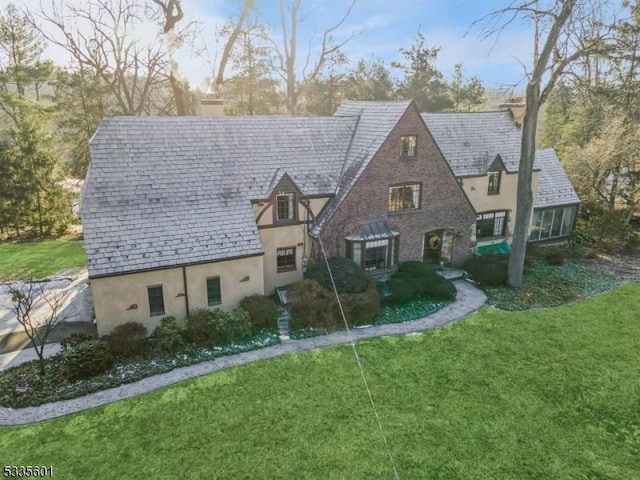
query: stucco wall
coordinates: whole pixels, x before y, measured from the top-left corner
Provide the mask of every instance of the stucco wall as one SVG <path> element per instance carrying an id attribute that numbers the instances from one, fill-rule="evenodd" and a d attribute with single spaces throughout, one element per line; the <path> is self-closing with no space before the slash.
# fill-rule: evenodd
<path id="1" fill-rule="evenodd" d="M 171 315 L 180 319 L 185 318 L 185 298 L 175 296 L 184 292 L 182 273 L 182 268 L 173 268 L 133 274 L 94 279 L 90 280 L 94 301 L 94 306 L 98 332 L 100 336 L 108 334 L 118 325 L 128 322 L 139 322 L 146 326 L 149 334 L 158 325 L 163 315 L 150 317 L 147 286 L 162 285 L 165 310 L 165 315 Z"/>
<path id="2" fill-rule="evenodd" d="M 254 214 L 261 215 L 258 222 L 261 241 L 265 254 L 263 258 L 264 266 L 264 292 L 268 295 L 272 294 L 276 287 L 286 285 L 302 279 L 303 275 L 302 262 L 305 255 L 309 258 L 311 250 L 311 240 L 308 234 L 308 225 L 300 222 L 312 221 L 312 216 L 308 216 L 306 208 L 298 201 L 297 210 L 297 223 L 279 226 L 273 223 L 273 208 L 274 196 L 269 204 L 263 206 L 258 209 L 254 208 Z M 296 247 L 296 269 L 290 271 L 277 273 L 277 248 Z M 309 206 L 314 216 L 318 214 L 328 201 L 329 197 L 309 198 Z"/>
<path id="3" fill-rule="evenodd" d="M 517 190 L 518 174 L 514 173 L 510 174 L 503 171 L 501 176 L 500 191 L 499 195 L 488 195 L 488 175 L 477 177 L 469 177 L 461 179 L 463 189 L 477 212 L 479 213 L 500 210 L 508 210 L 508 222 L 506 228 L 506 238 L 511 242 L 515 222 L 517 207 Z M 536 170 L 533 174 L 532 192 L 535 199 L 539 174 Z M 483 244 L 487 242 L 478 242 Z"/>
<path id="4" fill-rule="evenodd" d="M 187 312 L 187 294 L 190 311 L 196 308 L 207 308 L 206 278 L 220 276 L 222 304 L 217 306 L 228 311 L 235 307 L 242 298 L 255 293 L 264 294 L 262 262 L 262 255 L 233 260 L 196 265 L 185 267 L 187 291 L 185 296 L 183 271 L 182 267 L 101 278 L 91 280 L 98 334 L 105 335 L 118 325 L 132 321 L 141 323 L 147 327 L 149 334 L 158 325 L 162 317 L 170 315 L 180 320 L 185 320 Z M 165 310 L 164 315 L 150 316 L 147 286 L 162 285 Z M 133 304 L 138 307 L 129 309 Z"/>
<path id="5" fill-rule="evenodd" d="M 412 104 L 395 127 L 323 230 L 322 239 L 329 256 L 345 256 L 345 242 L 344 237 L 354 232 L 359 222 L 381 219 L 386 219 L 390 227 L 400 233 L 400 261 L 422 259 L 424 238 L 426 232 L 442 229 L 452 230 L 455 234 L 453 241 L 453 264 L 459 264 L 470 254 L 475 224 L 475 212 L 425 126 L 416 108 Z M 389 186 L 416 182 L 422 183 L 421 203 L 420 209 L 402 212 L 388 212 Z M 400 158 L 400 137 L 404 135 L 417 135 L 417 156 L 413 158 Z"/>
<path id="6" fill-rule="evenodd" d="M 264 267 L 264 290 L 266 295 L 271 295 L 277 286 L 282 286 L 303 279 L 302 264 L 302 260 L 306 248 L 308 256 L 310 245 L 308 237 L 305 242 L 306 230 L 305 224 L 294 225 L 261 229 L 259 230 L 262 244 L 265 253 L 263 257 Z M 296 247 L 296 270 L 279 273 L 277 271 L 277 248 Z"/>

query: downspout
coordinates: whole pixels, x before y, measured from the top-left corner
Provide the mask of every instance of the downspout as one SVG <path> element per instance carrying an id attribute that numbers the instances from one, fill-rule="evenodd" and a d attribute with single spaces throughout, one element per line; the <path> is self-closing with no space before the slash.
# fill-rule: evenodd
<path id="1" fill-rule="evenodd" d="M 183 284 L 185 300 L 186 315 L 185 318 L 187 318 L 189 314 L 189 303 L 187 286 L 186 267 L 184 266 L 182 267 L 183 279 Z"/>

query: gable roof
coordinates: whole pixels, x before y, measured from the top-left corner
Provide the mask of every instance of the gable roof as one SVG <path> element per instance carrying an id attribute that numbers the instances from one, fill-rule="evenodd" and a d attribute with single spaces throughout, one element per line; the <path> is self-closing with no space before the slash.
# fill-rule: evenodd
<path id="1" fill-rule="evenodd" d="M 501 161 L 508 172 L 517 172 L 519 168 L 521 145 L 521 131 L 514 121 L 509 111 L 446 113 L 422 113 L 423 117 L 436 142 L 457 176 L 471 176 L 484 175 Z M 543 208 L 581 203 L 553 149 L 537 149 L 533 168 L 540 171 L 536 197 L 534 201 L 534 208 Z"/>
<path id="2" fill-rule="evenodd" d="M 484 175 L 499 154 L 507 172 L 512 173 L 518 171 L 521 142 L 521 131 L 515 124 L 509 111 L 494 111 L 492 112 L 443 113 L 421 113 L 422 117 L 441 151 L 457 177 L 474 176 Z"/>
<path id="3" fill-rule="evenodd" d="M 543 208 L 575 204 L 580 203 L 580 200 L 553 149 L 549 148 L 547 149 L 538 149 L 536 152 L 535 165 L 541 170 L 538 181 L 538 187 L 536 197 L 534 200 L 534 208 Z"/>
<path id="4" fill-rule="evenodd" d="M 356 122 L 356 118 L 312 117 L 115 117 L 104 119 L 90 143 L 91 163 L 81 208 L 89 274 L 94 277 L 261 254 L 262 247 L 249 200 L 266 198 L 277 181 L 286 173 L 306 195 L 332 194 L 336 189 Z"/>
<path id="5" fill-rule="evenodd" d="M 412 100 L 392 101 L 357 101 L 347 100 L 342 103 L 334 116 L 338 118 L 357 118 L 357 123 L 346 159 L 340 177 L 335 196 L 327 205 L 317 220 L 317 224 L 309 231 L 312 235 L 317 236 L 360 177 L 367 166 L 411 104 Z"/>

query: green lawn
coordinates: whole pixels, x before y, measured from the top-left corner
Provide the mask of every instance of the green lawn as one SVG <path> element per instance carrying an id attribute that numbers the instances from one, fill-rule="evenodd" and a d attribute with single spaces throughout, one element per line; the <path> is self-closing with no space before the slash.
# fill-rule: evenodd
<path id="1" fill-rule="evenodd" d="M 16 243 L 0 243 L 0 280 L 15 279 L 44 278 L 63 269 L 73 267 L 82 267 L 86 265 L 86 259 L 82 240 L 52 240 L 47 241 Z"/>
<path id="2" fill-rule="evenodd" d="M 401 479 L 638 479 L 640 475 L 640 284 L 636 283 L 563 307 L 525 312 L 508 312 L 486 307 L 468 320 L 414 336 L 375 339 L 357 344 Z M 350 346 L 288 356 L 238 367 L 84 413 L 21 428 L 0 428 L 0 450 L 4 465 L 53 465 L 55 478 L 146 479 L 204 478 L 209 479 L 391 479 L 392 473 Z"/>

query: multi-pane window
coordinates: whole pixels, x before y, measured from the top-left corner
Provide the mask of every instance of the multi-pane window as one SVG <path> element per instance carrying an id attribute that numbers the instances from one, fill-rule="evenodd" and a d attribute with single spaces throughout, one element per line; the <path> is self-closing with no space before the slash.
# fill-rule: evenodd
<path id="1" fill-rule="evenodd" d="M 276 196 L 277 221 L 289 220 L 293 220 L 295 215 L 294 208 L 294 203 L 295 195 L 292 193 L 283 193 Z"/>
<path id="2" fill-rule="evenodd" d="M 296 268 L 296 251 L 295 247 L 277 248 L 277 271 L 280 272 L 295 270 Z"/>
<path id="3" fill-rule="evenodd" d="M 217 305 L 221 304 L 221 288 L 220 277 L 211 277 L 206 279 L 207 295 L 208 305 L 210 306 Z"/>
<path id="4" fill-rule="evenodd" d="M 415 157 L 417 154 L 417 135 L 406 135 L 401 137 L 401 157 Z"/>
<path id="5" fill-rule="evenodd" d="M 500 191 L 501 171 L 490 171 L 488 179 L 488 195 L 499 195 Z"/>
<path id="6" fill-rule="evenodd" d="M 347 241 L 347 256 L 360 265 L 367 271 L 389 268 L 397 265 L 399 253 L 399 236 L 391 238 L 371 241 Z"/>
<path id="7" fill-rule="evenodd" d="M 498 211 L 494 212 L 488 212 L 477 215 L 476 228 L 476 238 L 479 239 L 490 237 L 497 237 L 504 236 L 505 232 L 507 213 L 506 211 Z"/>
<path id="8" fill-rule="evenodd" d="M 420 184 L 406 184 L 408 185 L 393 186 L 389 188 L 389 193 L 388 208 L 389 212 L 394 212 L 419 209 L 420 207 Z"/>
<path id="9" fill-rule="evenodd" d="M 530 236 L 530 240 L 535 241 L 566 236 L 570 234 L 573 228 L 576 210 L 576 205 L 571 206 L 547 209 L 539 209 L 534 211 Z"/>
<path id="10" fill-rule="evenodd" d="M 148 286 L 148 295 L 150 315 L 153 316 L 164 315 L 165 311 L 163 295 L 163 289 L 162 285 L 155 285 L 151 286 Z"/>

